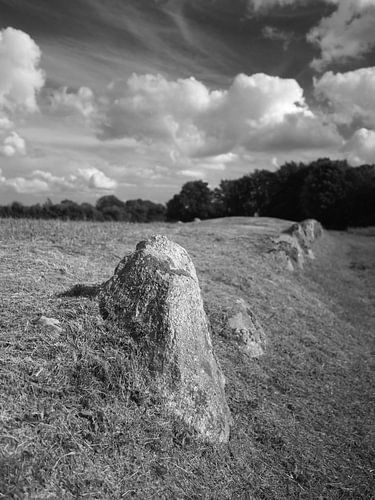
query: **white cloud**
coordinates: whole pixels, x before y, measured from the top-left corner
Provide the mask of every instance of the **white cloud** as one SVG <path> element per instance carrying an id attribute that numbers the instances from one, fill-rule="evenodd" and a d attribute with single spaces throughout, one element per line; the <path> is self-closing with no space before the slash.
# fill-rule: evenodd
<path id="1" fill-rule="evenodd" d="M 290 151 L 314 149 L 324 148 L 334 146 L 338 146 L 342 144 L 342 139 L 337 130 L 335 125 L 321 122 L 314 114 L 310 116 L 303 113 L 287 114 L 281 124 L 271 124 L 266 129 L 254 132 L 250 138 L 248 148 L 249 150 L 266 151 Z"/>
<path id="2" fill-rule="evenodd" d="M 14 130 L 15 126 L 12 120 L 14 112 L 32 112 L 38 109 L 36 95 L 44 84 L 44 73 L 38 68 L 41 54 L 40 50 L 31 37 L 22 31 L 11 28 L 7 28 L 0 31 L 0 155 L 10 158 L 16 155 L 26 155 L 26 144 L 24 139 Z M 22 189 L 28 189 L 28 185 L 22 183 Z"/>
<path id="3" fill-rule="evenodd" d="M 69 115 L 75 113 L 77 113 L 85 118 L 89 117 L 95 112 L 96 108 L 94 94 L 90 88 L 86 87 L 82 87 L 76 92 L 68 91 L 68 87 L 63 87 L 51 93 L 50 102 L 51 112 L 58 115 Z"/>
<path id="4" fill-rule="evenodd" d="M 318 25 L 310 30 L 306 39 L 317 46 L 321 52 L 320 57 L 313 60 L 311 66 L 318 71 L 323 71 L 329 64 L 346 62 L 348 59 L 361 57 L 375 46 L 375 0 L 320 0 L 337 7 L 329 16 L 322 18 Z M 255 12 L 260 15 L 267 13 L 274 7 L 296 7 L 316 3 L 316 0 L 249 0 L 249 12 Z M 263 35 L 269 38 L 277 37 L 277 32 L 267 26 L 263 31 Z"/>
<path id="5" fill-rule="evenodd" d="M 237 154 L 230 152 L 231 153 L 222 154 L 218 155 L 196 160 L 198 165 L 205 170 L 225 170 L 228 164 L 232 163 L 238 158 Z"/>
<path id="6" fill-rule="evenodd" d="M 26 150 L 25 140 L 16 133 L 17 132 L 12 131 L 14 125 L 8 117 L 0 114 L 0 156 L 10 157 L 14 156 L 18 153 L 21 154 L 25 154 Z"/>
<path id="7" fill-rule="evenodd" d="M 24 194 L 29 193 L 42 193 L 49 192 L 49 187 L 48 183 L 40 179 L 34 178 L 14 177 L 16 178 L 4 179 L 6 178 L 0 179 L 2 185 L 8 187 L 13 188 L 15 192 Z"/>
<path id="8" fill-rule="evenodd" d="M 0 114 L 0 132 L 7 131 L 8 131 L 14 127 L 14 125 L 8 117 Z"/>
<path id="9" fill-rule="evenodd" d="M 94 167 L 89 168 L 78 169 L 78 178 L 82 177 L 81 178 L 87 181 L 89 188 L 99 190 L 114 190 L 117 186 L 117 182 L 113 179 L 109 178 L 105 173 Z"/>
<path id="10" fill-rule="evenodd" d="M 176 159 L 180 156 L 195 157 L 212 156 L 229 153 L 235 148 L 242 145 L 251 150 L 258 150 L 260 140 L 266 149 L 268 145 L 268 137 L 271 132 L 271 143 L 280 142 L 285 137 L 291 148 L 310 147 L 319 147 L 327 144 L 327 136 L 331 141 L 333 132 L 321 123 L 306 106 L 303 95 L 303 90 L 295 80 L 260 74 L 249 76 L 241 74 L 236 77 L 228 90 L 211 90 L 202 83 L 193 78 L 170 81 L 159 75 L 133 75 L 130 79 L 112 84 L 101 106 L 101 120 L 99 124 L 99 136 L 104 139 L 130 137 L 147 144 L 158 143 L 170 148 L 170 156 Z M 310 133 L 310 126 L 314 133 Z"/>
<path id="11" fill-rule="evenodd" d="M 344 151 L 347 153 L 349 162 L 354 165 L 359 165 L 365 163 L 375 164 L 375 130 L 369 130 L 365 128 L 361 128 L 354 133 L 352 137 L 348 140 L 345 146 Z"/>
<path id="12" fill-rule="evenodd" d="M 14 131 L 7 136 L 3 140 L 0 146 L 0 153 L 5 156 L 10 157 L 14 156 L 17 154 L 25 155 L 26 151 L 26 147 L 25 140 L 21 137 Z"/>
<path id="13" fill-rule="evenodd" d="M 197 132 L 193 125 L 193 118 L 211 106 L 216 93 L 211 93 L 205 86 L 194 78 L 182 79 L 175 81 L 168 81 L 160 75 L 138 75 L 134 74 L 126 81 L 117 81 L 109 86 L 104 107 L 105 115 L 101 125 L 101 134 L 103 138 L 114 138 L 131 137 L 142 140 L 146 139 L 161 140 L 170 139 L 178 142 L 180 137 L 184 137 L 185 142 L 190 139 L 194 143 Z"/>
<path id="14" fill-rule="evenodd" d="M 312 61 L 311 66 L 318 71 L 322 71 L 328 65 L 334 62 L 337 63 L 344 62 L 351 58 L 357 58 L 368 52 L 371 48 L 375 46 L 375 0 L 330 0 L 330 3 L 337 4 L 337 9 L 329 16 L 324 18 L 320 21 L 319 25 L 312 29 L 307 36 L 308 41 L 318 46 L 321 51 L 321 56 Z"/>
<path id="15" fill-rule="evenodd" d="M 44 73 L 38 68 L 41 55 L 40 49 L 28 34 L 12 28 L 7 28 L 0 31 L 0 108 L 12 110 L 16 108 L 22 108 L 28 111 L 34 111 L 37 109 L 36 96 L 37 92 L 41 89 L 44 84 Z"/>
<path id="16" fill-rule="evenodd" d="M 102 171 L 95 167 L 89 166 L 76 169 L 74 173 L 67 174 L 62 176 L 55 175 L 50 172 L 41 170 L 34 170 L 26 177 L 5 178 L 0 171 L 0 185 L 13 188 L 18 193 L 31 193 L 35 194 L 48 192 L 51 194 L 73 191 L 79 192 L 91 190 L 99 192 L 102 191 L 113 191 L 117 186 L 117 182 L 109 177 Z"/>
<path id="17" fill-rule="evenodd" d="M 193 177 L 191 178 L 199 179 L 205 177 L 205 172 L 202 170 L 194 169 L 196 170 L 186 169 L 185 169 L 180 172 L 181 174 L 182 175 L 186 177 Z"/>
<path id="18" fill-rule="evenodd" d="M 343 73 L 337 73 L 327 72 L 319 79 L 314 79 L 315 94 L 318 98 L 327 100 L 334 118 L 338 123 L 349 124 L 356 120 L 360 120 L 364 126 L 375 127 L 375 67 L 369 67 Z"/>

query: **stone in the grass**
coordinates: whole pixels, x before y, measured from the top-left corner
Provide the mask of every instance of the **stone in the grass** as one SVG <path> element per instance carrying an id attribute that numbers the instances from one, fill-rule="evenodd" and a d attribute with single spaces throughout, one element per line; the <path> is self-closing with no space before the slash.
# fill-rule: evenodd
<path id="1" fill-rule="evenodd" d="M 60 321 L 58 319 L 54 318 L 50 318 L 43 315 L 41 316 L 40 316 L 36 322 L 39 325 L 53 332 L 59 333 L 63 331 L 60 325 Z"/>
<path id="2" fill-rule="evenodd" d="M 129 335 L 134 339 L 151 375 L 156 382 L 160 394 L 168 410 L 179 417 L 206 439 L 212 442 L 224 442 L 228 441 L 231 418 L 224 391 L 225 379 L 214 354 L 210 334 L 210 326 L 204 310 L 199 283 L 194 265 L 185 249 L 161 235 L 156 235 L 145 241 L 138 243 L 134 252 L 123 259 L 116 268 L 113 277 L 105 283 L 100 294 L 100 310 L 105 319 L 114 323 L 124 335 Z"/>
<path id="3" fill-rule="evenodd" d="M 312 247 L 316 240 L 320 238 L 323 233 L 323 229 L 320 223 L 313 219 L 308 219 L 299 223 L 295 223 L 287 229 L 281 233 L 279 237 L 275 240 L 276 246 L 271 252 L 275 254 L 277 261 L 285 261 L 286 267 L 290 270 L 294 270 L 295 267 L 302 269 L 304 265 L 306 258 L 311 259 L 315 258 Z"/>
<path id="4" fill-rule="evenodd" d="M 241 298 L 236 300 L 227 312 L 227 321 L 225 327 L 225 331 L 228 336 L 236 340 L 241 350 L 253 358 L 256 358 L 264 354 L 266 343 L 266 338 L 265 333 L 261 325 L 251 310 L 249 305 Z"/>
<path id="5" fill-rule="evenodd" d="M 323 228 L 319 222 L 313 219 L 307 219 L 299 223 L 295 223 L 286 230 L 285 229 L 284 234 L 287 234 L 295 238 L 298 242 L 303 251 L 308 254 L 311 249 L 311 245 L 318 239 L 322 236 L 323 232 Z"/>

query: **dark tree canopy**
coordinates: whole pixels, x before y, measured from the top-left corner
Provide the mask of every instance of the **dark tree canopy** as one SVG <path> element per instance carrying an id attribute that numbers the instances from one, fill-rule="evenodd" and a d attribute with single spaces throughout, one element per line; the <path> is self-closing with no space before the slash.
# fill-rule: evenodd
<path id="1" fill-rule="evenodd" d="M 346 228 L 348 224 L 347 197 L 349 189 L 349 185 L 347 177 L 348 165 L 346 161 L 340 161 L 332 162 L 328 159 L 321 159 L 309 165 L 308 173 L 303 184 L 300 196 L 302 212 L 305 217 L 309 217 L 312 213 L 325 227 L 341 228 Z"/>
<path id="2" fill-rule="evenodd" d="M 213 197 L 213 192 L 208 188 L 208 183 L 200 180 L 185 183 L 179 194 L 175 195 L 167 204 L 167 218 L 171 220 L 180 220 L 185 222 L 194 220 L 196 218 L 206 219 L 212 217 L 213 213 L 212 207 Z"/>
<path id="3" fill-rule="evenodd" d="M 349 226 L 364 226 L 375 225 L 375 165 L 362 165 L 358 167 L 352 167 L 344 160 L 334 161 L 324 157 L 308 164 L 288 162 L 274 172 L 259 170 L 237 179 L 222 180 L 217 188 L 211 189 L 206 181 L 199 180 L 191 181 L 184 184 L 179 192 L 168 201 L 166 206 L 147 200 L 138 199 L 123 201 L 112 194 L 100 197 L 94 206 L 89 203 L 79 203 L 66 199 L 55 205 L 49 198 L 44 204 L 25 206 L 18 202 L 14 202 L 6 206 L 0 206 L 0 217 L 29 218 L 46 218 L 78 220 L 141 222 L 164 221 L 164 220 L 189 222 L 196 218 L 205 219 L 229 216 L 266 216 L 298 221 L 307 218 L 315 218 L 328 228 L 343 229 Z"/>

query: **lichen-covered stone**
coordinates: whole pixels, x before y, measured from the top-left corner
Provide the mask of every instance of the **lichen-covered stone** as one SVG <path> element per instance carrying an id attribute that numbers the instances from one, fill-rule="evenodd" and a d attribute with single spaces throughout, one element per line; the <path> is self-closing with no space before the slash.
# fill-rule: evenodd
<path id="1" fill-rule="evenodd" d="M 240 349 L 254 359 L 264 354 L 266 343 L 266 337 L 263 329 L 259 322 L 251 310 L 249 305 L 242 299 L 236 299 L 235 301 L 227 312 L 227 320 L 225 330 L 226 335 L 236 340 Z"/>
<path id="2" fill-rule="evenodd" d="M 302 269 L 306 259 L 314 259 L 315 257 L 312 248 L 312 246 L 317 239 L 321 237 L 323 233 L 323 229 L 320 223 L 313 219 L 307 219 L 299 223 L 295 223 L 287 229 L 281 233 L 279 237 L 275 241 L 276 245 L 270 252 L 275 255 L 276 260 L 282 261 L 286 261 L 286 267 L 290 270 L 294 270 L 295 267 Z"/>
<path id="3" fill-rule="evenodd" d="M 224 388 L 225 380 L 214 354 L 210 336 L 210 327 L 205 313 L 195 268 L 187 252 L 182 247 L 163 236 L 158 235 L 139 243 L 133 253 L 127 256 L 119 263 L 112 278 L 104 285 L 100 294 L 100 310 L 104 318 L 115 323 L 125 335 L 131 336 L 135 341 L 147 365 L 151 375 L 156 382 L 161 396 L 168 409 L 198 431 L 203 436 L 212 442 L 225 442 L 229 439 L 230 412 L 226 402 Z"/>
<path id="4" fill-rule="evenodd" d="M 319 222 L 313 219 L 307 219 L 299 223 L 295 223 L 290 227 L 283 233 L 289 235 L 296 239 L 297 241 L 304 252 L 308 254 L 308 250 L 311 250 L 311 246 L 315 240 L 321 237 L 323 232 L 323 228 Z"/>

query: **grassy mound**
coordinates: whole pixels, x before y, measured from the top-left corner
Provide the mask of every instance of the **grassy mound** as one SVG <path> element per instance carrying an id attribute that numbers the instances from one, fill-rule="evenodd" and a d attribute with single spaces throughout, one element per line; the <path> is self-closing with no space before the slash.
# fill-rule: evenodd
<path id="1" fill-rule="evenodd" d="M 327 233 L 313 249 L 317 259 L 308 263 L 303 271 L 289 272 L 267 256 L 274 237 L 291 223 L 269 219 L 236 218 L 181 225 L 142 225 L 0 220 L 0 345 L 0 496 L 7 498 L 71 498 L 208 499 L 371 498 L 375 489 L 374 373 L 375 333 L 375 232 Z M 108 279 L 122 255 L 134 249 L 136 242 L 155 233 L 165 234 L 188 250 L 197 269 L 206 309 L 211 321 L 214 346 L 227 380 L 226 393 L 234 421 L 228 445 L 212 446 L 201 441 L 190 429 L 167 416 L 144 379 L 142 366 L 128 341 L 101 320 L 94 292 L 96 284 Z M 267 334 L 269 348 L 263 358 L 251 359 L 240 351 L 236 343 L 222 334 L 225 322 L 223 305 L 234 298 L 246 299 Z M 41 315 L 59 320 L 59 328 L 44 326 L 38 319 Z M 85 295 L 73 288 L 77 283 L 94 286 Z"/>

